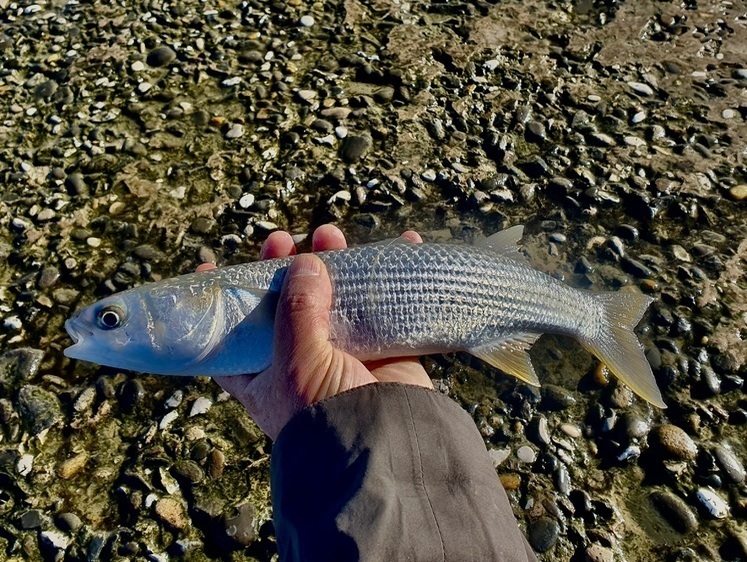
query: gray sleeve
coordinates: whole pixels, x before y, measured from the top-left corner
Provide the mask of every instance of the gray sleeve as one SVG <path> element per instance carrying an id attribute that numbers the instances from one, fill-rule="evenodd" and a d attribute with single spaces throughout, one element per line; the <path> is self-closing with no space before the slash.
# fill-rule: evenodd
<path id="1" fill-rule="evenodd" d="M 519 530 L 509 503 L 473 421 L 463 409 L 444 395 L 420 387 L 389 383 L 364 386 L 320 402 L 300 412 L 284 428 L 274 446 L 270 465 L 275 529 L 282 561 L 358 561 L 405 560 L 412 561 L 489 560 L 507 562 L 537 560 Z"/>

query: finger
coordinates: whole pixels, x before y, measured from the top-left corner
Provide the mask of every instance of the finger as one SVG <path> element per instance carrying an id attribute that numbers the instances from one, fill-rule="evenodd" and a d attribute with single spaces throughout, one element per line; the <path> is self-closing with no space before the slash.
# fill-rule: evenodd
<path id="1" fill-rule="evenodd" d="M 314 252 L 321 251 L 343 249 L 347 247 L 347 243 L 344 235 L 340 229 L 330 224 L 319 226 L 314 232 L 312 238 L 312 248 Z"/>
<path id="2" fill-rule="evenodd" d="M 405 384 L 417 385 L 433 389 L 432 381 L 417 358 L 413 357 L 401 358 L 385 359 L 366 363 L 366 367 L 369 368 L 372 374 L 380 382 L 397 382 Z"/>
<path id="3" fill-rule="evenodd" d="M 195 270 L 197 272 L 211 271 L 212 270 L 217 269 L 217 265 L 213 263 L 205 262 L 207 263 L 202 263 L 197 266 Z"/>
<path id="4" fill-rule="evenodd" d="M 421 238 L 420 234 L 412 230 L 408 230 L 403 232 L 401 236 L 410 242 L 418 244 L 423 243 L 422 236 Z"/>
<path id="5" fill-rule="evenodd" d="M 269 259 L 288 256 L 296 253 L 294 242 L 290 234 L 284 231 L 275 231 L 270 234 L 263 244 L 260 254 L 260 259 Z"/>
<path id="6" fill-rule="evenodd" d="M 314 366 L 319 365 L 326 359 L 325 355 L 330 354 L 332 349 L 329 339 L 329 310 L 331 306 L 332 294 L 331 283 L 323 262 L 312 254 L 301 254 L 296 257 L 288 269 L 278 305 L 275 324 L 275 360 L 279 372 L 292 372 L 306 361 L 305 370 L 311 372 Z"/>

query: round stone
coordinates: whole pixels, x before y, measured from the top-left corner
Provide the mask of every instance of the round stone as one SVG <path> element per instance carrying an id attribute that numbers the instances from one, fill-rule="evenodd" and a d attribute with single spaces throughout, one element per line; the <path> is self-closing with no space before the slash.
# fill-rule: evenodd
<path id="1" fill-rule="evenodd" d="M 533 549 L 539 553 L 543 553 L 547 552 L 554 546 L 558 539 L 560 531 L 560 527 L 557 521 L 547 516 L 543 516 L 530 524 L 528 531 L 528 540 Z"/>
<path id="2" fill-rule="evenodd" d="M 747 198 L 747 184 L 740 184 L 735 186 L 734 186 L 729 189 L 729 194 L 730 198 L 736 201 L 741 201 Z"/>
<path id="3" fill-rule="evenodd" d="M 678 532 L 685 533 L 695 529 L 698 525 L 698 520 L 695 514 L 685 501 L 668 491 L 655 491 L 649 497 L 656 509 L 669 524 Z"/>
<path id="4" fill-rule="evenodd" d="M 172 63 L 176 58 L 176 52 L 167 45 L 160 45 L 150 52 L 147 57 L 147 64 L 152 67 L 162 67 Z"/>
<path id="5" fill-rule="evenodd" d="M 347 163 L 354 163 L 360 160 L 368 151 L 372 145 L 372 141 L 370 137 L 358 135 L 349 135 L 343 141 L 340 154 L 343 161 Z"/>
<path id="6" fill-rule="evenodd" d="M 301 26 L 306 27 L 312 27 L 315 23 L 315 21 L 313 17 L 309 15 L 305 15 L 300 18 L 299 22 Z"/>
<path id="7" fill-rule="evenodd" d="M 698 450 L 697 446 L 687 433 L 677 426 L 670 424 L 665 424 L 657 427 L 651 434 L 650 443 L 654 451 L 658 451 L 664 458 L 668 458 L 682 460 L 693 460 L 697 456 Z"/>

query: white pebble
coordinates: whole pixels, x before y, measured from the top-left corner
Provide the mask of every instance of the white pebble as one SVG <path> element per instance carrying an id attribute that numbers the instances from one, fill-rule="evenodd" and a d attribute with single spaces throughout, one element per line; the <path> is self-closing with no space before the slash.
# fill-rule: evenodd
<path id="1" fill-rule="evenodd" d="M 177 410 L 173 410 L 166 414 L 161 420 L 159 424 L 159 429 L 163 430 L 166 429 L 178 418 L 179 414 Z"/>
<path id="2" fill-rule="evenodd" d="M 534 450 L 530 447 L 528 445 L 524 445 L 517 450 L 516 455 L 522 462 L 527 463 L 533 463 L 536 459 L 536 454 Z"/>
<path id="3" fill-rule="evenodd" d="M 313 90 L 309 90 L 305 89 L 306 90 L 299 90 L 298 93 L 299 98 L 303 100 L 304 101 L 309 102 L 313 100 L 317 97 L 317 92 Z"/>
<path id="4" fill-rule="evenodd" d="M 509 457 L 511 452 L 510 448 L 507 447 L 503 449 L 489 449 L 488 454 L 491 459 L 493 466 L 497 468 L 499 466 Z"/>
<path id="5" fill-rule="evenodd" d="M 254 194 L 248 193 L 243 195 L 239 200 L 239 206 L 243 208 L 243 209 L 247 209 L 253 205 L 255 201 Z"/>
<path id="6" fill-rule="evenodd" d="M 238 123 L 234 123 L 231 127 L 227 132 L 225 136 L 229 139 L 234 139 L 242 137 L 244 134 L 244 128 L 242 124 Z"/>
<path id="7" fill-rule="evenodd" d="M 210 409 L 212 405 L 212 401 L 207 398 L 203 397 L 198 397 L 194 402 L 190 411 L 189 417 L 193 417 L 202 414 L 207 413 Z"/>
<path id="8" fill-rule="evenodd" d="M 696 491 L 696 497 L 709 513 L 716 519 L 722 519 L 727 517 L 729 513 L 729 507 L 727 503 L 711 489 L 703 486 Z"/>
<path id="9" fill-rule="evenodd" d="M 636 92 L 642 95 L 649 96 L 653 95 L 654 93 L 653 89 L 645 83 L 637 82 L 628 82 L 628 86 Z"/>
<path id="10" fill-rule="evenodd" d="M 97 248 L 101 246 L 101 239 L 96 237 L 90 237 L 86 239 L 87 246 L 88 245 L 93 248 Z"/>
<path id="11" fill-rule="evenodd" d="M 167 408 L 172 409 L 177 408 L 181 403 L 183 399 L 183 390 L 177 390 L 166 400 L 165 405 Z"/>
<path id="12" fill-rule="evenodd" d="M 300 18 L 300 25 L 304 27 L 312 27 L 315 23 L 315 21 L 313 17 L 309 15 L 305 15 Z"/>
<path id="13" fill-rule="evenodd" d="M 152 84 L 146 82 L 142 82 L 137 86 L 137 90 L 139 94 L 144 94 L 151 90 L 153 86 L 152 85 Z"/>
<path id="14" fill-rule="evenodd" d="M 143 62 L 141 61 L 135 61 L 131 66 L 131 70 L 135 72 L 140 72 L 144 70 L 145 70 L 145 66 Z"/>
<path id="15" fill-rule="evenodd" d="M 725 119 L 733 119 L 736 115 L 735 111 L 733 109 L 727 108 L 722 111 L 722 117 Z"/>
<path id="16" fill-rule="evenodd" d="M 30 454 L 23 454 L 20 458 L 17 464 L 16 469 L 18 473 L 22 476 L 27 476 L 31 472 L 33 464 L 34 457 Z"/>
<path id="17" fill-rule="evenodd" d="M 22 322 L 18 316 L 13 315 L 8 317 L 4 319 L 3 325 L 6 329 L 11 330 L 20 330 L 22 327 Z"/>
<path id="18" fill-rule="evenodd" d="M 233 77 L 222 81 L 221 85 L 224 87 L 233 87 L 239 85 L 242 81 L 241 77 Z"/>
<path id="19" fill-rule="evenodd" d="M 48 545 L 56 549 L 61 550 L 65 550 L 69 544 L 70 539 L 61 532 L 54 530 L 48 531 L 43 531 L 40 536 L 41 540 Z"/>
<path id="20" fill-rule="evenodd" d="M 12 219 L 11 223 L 13 227 L 19 230 L 24 230 L 29 227 L 29 223 L 20 218 L 15 218 L 13 219 Z"/>
<path id="21" fill-rule="evenodd" d="M 341 139 L 347 137 L 348 133 L 348 129 L 344 126 L 340 125 L 340 126 L 335 127 L 334 131 L 336 136 Z"/>

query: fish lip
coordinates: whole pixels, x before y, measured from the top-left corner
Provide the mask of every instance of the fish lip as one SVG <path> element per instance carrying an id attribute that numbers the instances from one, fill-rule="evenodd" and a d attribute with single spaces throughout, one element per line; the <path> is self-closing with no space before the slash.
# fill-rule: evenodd
<path id="1" fill-rule="evenodd" d="M 91 330 L 85 327 L 75 318 L 70 318 L 65 323 L 65 328 L 68 334 L 75 344 L 76 345 L 84 341 L 86 337 L 92 337 L 93 333 Z"/>

